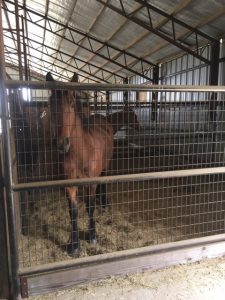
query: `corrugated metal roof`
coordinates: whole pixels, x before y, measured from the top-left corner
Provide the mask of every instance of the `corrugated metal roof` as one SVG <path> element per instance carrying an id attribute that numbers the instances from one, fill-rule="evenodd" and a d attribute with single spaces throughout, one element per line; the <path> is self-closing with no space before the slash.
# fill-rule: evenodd
<path id="1" fill-rule="evenodd" d="M 133 75 L 151 67 L 151 63 L 157 64 L 169 57 L 182 51 L 181 49 L 150 31 L 145 27 L 150 25 L 164 35 L 176 40 L 186 47 L 192 49 L 196 42 L 196 34 L 190 34 L 190 30 L 175 22 L 174 28 L 171 20 L 155 10 L 147 9 L 144 5 L 149 4 L 171 16 L 191 26 L 200 30 L 210 36 L 217 39 L 224 35 L 225 13 L 225 0 L 166 0 L 154 0 L 148 1 L 126 0 L 118 1 L 106 0 L 102 1 L 92 0 L 26 0 L 26 10 L 23 9 L 23 0 L 18 0 L 19 12 L 27 18 L 27 26 L 28 32 L 26 42 L 28 49 L 28 58 L 31 70 L 40 74 L 45 75 L 48 70 L 55 72 L 61 80 L 65 80 L 76 70 L 80 75 L 80 80 L 86 82 L 91 81 L 119 82 L 125 77 Z M 5 40 L 6 62 L 13 64 L 19 64 L 16 52 L 16 37 L 15 32 L 6 31 L 7 28 L 15 29 L 15 6 L 13 0 L 4 0 L 3 5 L 4 10 L 3 17 L 3 24 Z M 207 38 L 198 35 L 198 45 L 209 43 Z M 122 15 L 106 5 L 112 5 L 127 16 Z M 141 26 L 129 18 L 138 20 L 147 26 Z M 138 57 L 144 59 L 142 62 L 138 61 Z"/>

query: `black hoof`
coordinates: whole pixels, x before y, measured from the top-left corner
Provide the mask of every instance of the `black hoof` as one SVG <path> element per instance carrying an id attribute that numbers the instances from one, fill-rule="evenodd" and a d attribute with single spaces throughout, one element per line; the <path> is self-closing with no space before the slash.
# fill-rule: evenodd
<path id="1" fill-rule="evenodd" d="M 70 256 L 75 257 L 79 257 L 80 251 L 79 246 L 75 245 L 77 246 L 71 244 L 71 243 L 67 245 L 67 252 Z"/>

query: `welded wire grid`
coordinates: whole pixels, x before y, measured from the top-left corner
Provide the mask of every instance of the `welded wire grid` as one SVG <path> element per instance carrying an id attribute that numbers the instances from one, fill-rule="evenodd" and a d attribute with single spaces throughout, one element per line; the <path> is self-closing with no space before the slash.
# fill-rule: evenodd
<path id="1" fill-rule="evenodd" d="M 88 218 L 83 199 L 87 196 L 89 189 L 85 186 L 79 188 L 79 222 L 80 256 L 87 256 L 203 236 L 224 232 L 224 175 L 197 176 L 146 181 L 142 181 L 141 173 L 172 170 L 224 166 L 224 95 L 220 93 L 160 92 L 156 94 L 152 92 L 118 92 L 90 92 L 88 100 L 82 92 L 79 119 L 87 132 L 91 133 L 99 114 L 104 117 L 96 126 L 103 126 L 105 118 L 109 122 L 113 120 L 112 126 L 116 126 L 117 131 L 114 136 L 113 154 L 109 169 L 104 175 L 140 173 L 140 180 L 127 183 L 118 182 L 107 185 L 108 206 L 102 207 L 100 197 L 101 190 L 97 189 L 96 199 L 92 203 L 95 208 L 97 243 L 91 246 L 87 240 Z M 58 152 L 56 131 L 52 125 L 51 116 L 47 102 L 49 95 L 46 91 L 32 90 L 30 102 L 21 101 L 21 95 L 15 92 L 9 97 L 14 104 L 14 109 L 11 113 L 11 123 L 14 130 L 17 156 L 17 172 L 18 182 L 40 181 L 67 178 L 63 168 L 65 156 Z M 20 240 L 20 264 L 24 267 L 71 258 L 66 251 L 66 246 L 70 239 L 70 219 L 68 203 L 66 197 L 65 188 L 51 188 L 47 189 L 20 192 L 20 201 L 22 234 Z M 136 121 L 130 117 L 134 112 L 137 117 L 139 127 L 136 129 Z M 112 119 L 112 113 L 120 113 L 118 118 Z M 122 116 L 126 112 L 126 121 Z"/>

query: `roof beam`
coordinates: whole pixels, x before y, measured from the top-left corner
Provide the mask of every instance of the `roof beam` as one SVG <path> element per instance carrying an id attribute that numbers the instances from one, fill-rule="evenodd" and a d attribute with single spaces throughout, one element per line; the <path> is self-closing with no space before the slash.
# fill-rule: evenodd
<path id="1" fill-rule="evenodd" d="M 70 11 L 69 16 L 66 23 L 66 25 L 67 27 L 70 21 L 76 6 L 77 2 L 77 0 L 74 0 L 72 6 L 71 10 Z M 58 51 L 60 48 L 62 43 L 65 36 L 66 31 L 66 27 L 65 29 L 58 45 Z M 46 29 L 46 24 L 45 27 Z"/>
<path id="2" fill-rule="evenodd" d="M 83 68 L 83 64 L 81 68 L 77 68 L 77 70 L 84 73 L 89 74 L 89 76 L 95 77 L 100 80 L 104 82 L 106 82 L 106 77 L 112 77 L 113 75 L 115 82 L 117 82 L 123 80 L 125 77 L 115 73 L 111 71 L 106 68 L 102 68 L 99 66 L 92 63 L 88 63 L 88 68 L 89 72 L 85 70 L 81 69 Z M 75 58 L 74 56 L 70 55 L 67 53 L 49 46 L 47 46 L 42 43 L 42 44 L 37 41 L 32 40 L 31 38 L 27 38 L 28 41 L 31 41 L 42 46 L 42 54 L 44 48 L 47 49 L 54 51 L 54 53 L 58 53 L 68 57 L 69 58 L 76 62 L 76 61 L 86 64 L 86 61 L 80 58 Z M 93 67 L 95 72 L 96 68 L 98 71 L 93 74 Z M 51 31 L 46 28 L 46 31 Z M 67 65 L 68 67 L 68 63 L 63 62 Z"/>
<path id="3" fill-rule="evenodd" d="M 44 51 L 44 55 L 52 59 L 52 55 L 48 53 L 48 50 L 53 50 L 51 51 L 57 52 L 57 50 L 60 55 L 68 56 L 66 57 L 70 58 L 72 57 L 68 54 L 58 50 L 51 47 L 48 47 L 37 41 L 32 40 L 31 38 L 27 38 L 27 39 L 29 43 L 29 47 L 35 51 L 41 53 L 39 54 L 43 53 L 40 49 L 34 46 L 33 47 L 33 43 L 40 46 Z M 88 77 L 81 74 L 78 74 L 81 76 L 86 79 L 91 79 L 90 76 L 95 78 L 91 80 L 98 82 L 102 82 L 111 83 L 103 78 L 105 76 L 100 77 L 96 75 L 92 75 L 92 74 L 84 70 L 81 71 L 89 76 Z M 42 56 L 42 61 L 46 62 L 47 63 L 52 64 L 52 66 L 56 66 L 56 67 L 61 69 L 65 69 L 65 68 L 55 64 L 55 62 L 53 63 L 45 61 Z M 70 67 L 76 70 L 80 71 L 79 69 L 71 65 L 70 66 Z M 61 62 L 62 61 L 58 58 L 54 59 L 59 62 Z M 33 55 L 32 56 L 33 58 L 41 60 Z M 9 48 L 13 50 L 14 49 L 8 46 L 6 47 Z M 78 59 L 72 58 L 75 61 L 80 59 Z"/>
<path id="4" fill-rule="evenodd" d="M 48 15 L 49 5 L 49 0 L 46 0 L 45 7 L 45 15 L 47 16 Z M 43 46 L 45 44 L 45 40 L 46 32 L 44 28 L 43 37 Z M 45 19 L 44 26 L 45 28 L 46 26 L 46 21 Z M 42 60 L 42 56 L 41 54 L 41 58 Z M 26 13 L 25 14 L 26 16 Z"/>
<path id="5" fill-rule="evenodd" d="M 53 19 L 48 16 L 44 16 L 41 14 L 29 8 L 22 6 L 24 5 L 19 5 L 19 9 L 24 9 L 27 13 L 27 21 L 40 27 L 43 28 L 39 23 L 43 20 L 47 20 L 50 29 L 44 28 L 58 37 L 62 37 L 66 40 L 72 43 L 89 52 L 93 53 L 102 58 L 118 66 L 119 66 L 133 74 L 143 77 L 148 80 L 152 81 L 152 79 L 147 76 L 142 74 L 144 72 L 139 72 L 129 67 L 127 61 L 132 58 L 136 59 L 142 64 L 140 65 L 146 64 L 150 66 L 155 66 L 155 64 L 145 59 L 139 57 L 132 53 L 119 48 L 107 42 L 102 41 L 99 39 L 91 35 L 69 26 Z M 111 58 L 110 51 L 115 51 L 120 53 L 120 58 L 123 57 L 123 62 L 120 62 Z M 64 37 L 60 32 L 66 28 L 69 33 L 69 37 Z M 80 41 L 74 39 L 73 32 L 83 37 Z M 41 18 L 37 22 L 32 21 L 32 14 Z M 57 25 L 62 28 L 54 32 L 52 24 Z M 85 37 L 88 42 L 86 46 L 82 45 L 81 42 Z M 6 3 L 14 4 L 14 2 L 10 0 L 5 0 Z M 100 46 L 96 50 L 96 43 Z M 100 53 L 104 51 L 105 54 Z"/>
<path id="6" fill-rule="evenodd" d="M 133 0 L 137 2 L 142 5 L 147 12 L 147 14 L 149 17 L 148 24 L 136 16 L 132 15 L 127 12 L 123 3 L 124 0 L 120 0 L 120 6 L 116 6 L 108 3 L 102 0 L 95 0 L 105 6 L 106 6 L 121 15 L 144 28 L 150 32 L 151 32 L 170 43 L 184 51 L 203 61 L 208 64 L 211 62 L 200 54 L 197 52 L 199 37 L 201 37 L 212 43 L 219 42 L 211 37 L 177 19 L 158 9 L 151 5 L 145 0 Z M 171 36 L 154 27 L 152 23 L 151 16 L 151 10 L 156 12 L 156 13 L 165 17 L 171 22 L 173 31 L 173 35 Z M 188 47 L 183 44 L 183 40 L 179 40 L 176 36 L 175 27 L 177 23 L 180 26 L 182 26 L 191 33 L 195 34 L 196 41 L 194 50 Z"/>
<path id="7" fill-rule="evenodd" d="M 106 8 L 107 7 L 103 6 L 102 7 L 95 17 L 94 20 L 90 26 L 89 25 L 88 32 L 89 32 L 92 30 L 96 23 L 99 19 Z M 94 53 L 89 60 L 88 58 L 87 64 L 88 63 L 91 61 L 92 61 L 92 60 L 95 55 Z M 79 48 L 77 48 L 74 53 L 73 56 L 76 56 L 77 53 Z M 84 67 L 87 65 L 85 64 L 83 67 Z M 84 41 L 80 42 L 83 43 L 83 42 Z"/>
<path id="8" fill-rule="evenodd" d="M 149 36 L 149 31 L 144 31 L 144 33 L 142 33 L 133 40 L 125 49 L 126 51 L 137 43 L 141 42 L 146 36 Z M 173 11 L 173 16 L 177 14 L 183 9 L 189 5 L 192 1 L 193 0 L 183 0 L 177 5 Z M 120 30 L 126 26 L 128 22 L 131 22 L 127 19 L 126 18 L 122 25 L 119 26 L 111 35 L 107 40 L 111 40 Z M 163 17 L 161 17 L 156 26 L 157 29 L 166 24 L 167 21 L 168 20 Z M 142 6 L 141 6 L 135 10 L 134 11 L 132 14 L 137 12 L 138 11 L 144 7 Z M 102 64 L 101 67 L 105 67 L 106 66 L 108 62 L 106 62 Z M 121 71 L 121 68 L 117 68 L 115 72 L 117 73 L 117 72 Z M 145 57 L 147 55 L 142 55 L 142 57 Z M 135 63 L 135 60 L 132 62 L 130 63 Z M 92 59 L 94 56 L 94 55 L 90 58 Z M 102 7 L 107 7 L 105 6 L 104 6 Z"/>

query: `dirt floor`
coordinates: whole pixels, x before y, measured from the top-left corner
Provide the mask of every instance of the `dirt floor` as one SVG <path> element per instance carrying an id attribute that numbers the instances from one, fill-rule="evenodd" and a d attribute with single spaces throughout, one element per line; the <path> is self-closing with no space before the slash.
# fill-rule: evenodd
<path id="1" fill-rule="evenodd" d="M 107 280 L 101 281 L 95 283 L 78 286 L 75 288 L 68 290 L 60 291 L 47 295 L 30 298 L 32 300 L 48 300 L 52 299 L 65 300 L 96 300 L 94 299 L 103 300 L 134 300 L 138 299 L 159 300 L 209 300 L 213 299 L 218 300 L 225 300 L 225 258 L 217 258 L 187 265 L 181 265 L 154 271 L 147 271 L 144 273 L 131 276 L 121 277 L 113 277 Z"/>

